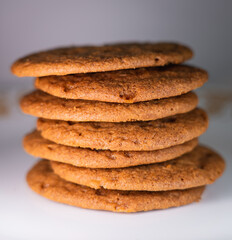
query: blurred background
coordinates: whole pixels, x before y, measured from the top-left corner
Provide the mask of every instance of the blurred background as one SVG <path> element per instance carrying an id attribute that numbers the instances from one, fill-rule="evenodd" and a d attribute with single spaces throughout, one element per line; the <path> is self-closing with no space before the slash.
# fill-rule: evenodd
<path id="1" fill-rule="evenodd" d="M 232 88 L 231 58 L 232 54 L 232 33 L 231 29 L 232 21 L 232 0 L 226 0 L 116 0 L 42 0 L 38 1 L 32 0 L 22 0 L 18 1 L 10 0 L 0 0 L 0 59 L 0 74 L 1 72 L 0 82 L 11 82 L 20 80 L 10 74 L 9 67 L 13 61 L 22 56 L 32 52 L 58 46 L 74 44 L 101 44 L 120 41 L 157 41 L 161 40 L 182 42 L 192 47 L 195 53 L 195 57 L 191 62 L 208 70 L 210 74 L 210 80 L 209 84 L 214 84 L 223 85 Z"/>
<path id="2" fill-rule="evenodd" d="M 231 146 L 232 138 L 232 9 L 232 0 L 55 0 L 0 0 L 0 239 L 9 240 L 21 239 L 25 240 L 38 239 L 77 239 L 77 235 L 82 239 L 173 239 L 232 239 L 231 223 L 232 219 L 232 190 L 231 186 L 232 178 L 232 150 Z M 86 211 L 52 203 L 35 195 L 27 186 L 25 179 L 26 172 L 36 160 L 24 152 L 21 143 L 23 136 L 35 127 L 35 118 L 21 114 L 18 102 L 20 97 L 33 88 L 33 80 L 29 78 L 20 79 L 10 74 L 10 65 L 18 58 L 33 52 L 66 45 L 106 44 L 111 42 L 144 41 L 164 41 L 178 41 L 190 46 L 195 51 L 195 56 L 189 63 L 206 69 L 209 73 L 209 81 L 201 89 L 197 90 L 200 101 L 199 105 L 206 109 L 210 117 L 210 124 L 207 133 L 200 137 L 200 141 L 220 152 L 227 162 L 226 173 L 212 186 L 208 186 L 202 202 L 190 207 L 134 215 L 113 215 L 106 213 L 94 211 Z"/>

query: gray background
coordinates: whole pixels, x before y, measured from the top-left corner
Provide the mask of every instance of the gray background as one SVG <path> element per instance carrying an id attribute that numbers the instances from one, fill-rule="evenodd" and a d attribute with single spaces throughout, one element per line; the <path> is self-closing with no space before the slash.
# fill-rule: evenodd
<path id="1" fill-rule="evenodd" d="M 159 239 L 163 240 L 232 239 L 232 230 L 231 226 L 232 218 L 232 150 L 231 146 L 232 126 L 232 76 L 231 55 L 232 32 L 231 28 L 232 20 L 232 1 L 186 0 L 139 1 L 119 0 L 66 1 L 0 0 L 0 240 L 37 240 L 54 239 L 58 240 L 95 239 L 118 239 Z M 19 57 L 32 52 L 56 46 L 71 44 L 99 44 L 118 41 L 128 41 L 130 40 L 149 41 L 166 40 L 180 41 L 193 47 L 196 53 L 192 62 L 210 71 L 210 82 L 198 91 L 200 106 L 207 110 L 211 119 L 208 132 L 200 137 L 200 141 L 218 151 L 225 159 L 227 163 L 225 174 L 215 183 L 207 188 L 201 202 L 188 206 L 161 211 L 133 214 L 116 214 L 100 211 L 89 211 L 82 209 L 70 207 L 47 200 L 33 193 L 28 187 L 25 180 L 25 174 L 36 160 L 24 152 L 21 143 L 23 136 L 35 127 L 35 118 L 22 114 L 19 108 L 18 99 L 33 87 L 31 79 L 20 79 L 10 74 L 9 69 L 11 63 Z"/>
<path id="2" fill-rule="evenodd" d="M 6 0 L 0 0 L 0 85 L 9 82 L 19 81 L 16 77 L 12 76 L 9 71 L 10 64 L 19 57 L 32 52 L 52 47 L 71 44 L 101 44 L 110 42 L 135 40 L 142 41 L 155 41 L 160 40 L 179 41 L 191 46 L 195 52 L 195 57 L 191 62 L 206 69 L 210 72 L 210 80 L 209 84 L 219 84 L 224 87 L 226 85 L 231 88 L 232 84 L 231 64 L 232 22 L 232 1 L 228 0 L 160 0 L 156 1 L 144 0 L 122 0 L 112 1 L 108 0 L 74 1 L 69 0 L 63 1 L 58 1 Z"/>

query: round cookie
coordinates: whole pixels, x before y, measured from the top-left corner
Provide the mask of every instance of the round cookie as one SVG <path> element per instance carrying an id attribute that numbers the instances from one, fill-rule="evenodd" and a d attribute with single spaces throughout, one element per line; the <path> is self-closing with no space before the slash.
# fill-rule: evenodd
<path id="1" fill-rule="evenodd" d="M 51 166 L 54 172 L 62 178 L 68 181 L 93 188 L 97 189 L 101 188 L 119 190 L 148 191 L 162 191 L 191 188 L 205 185 L 213 183 L 217 178 L 221 176 L 224 170 L 225 166 L 224 160 L 216 153 L 206 147 L 198 146 L 193 151 L 182 156 L 176 159 L 161 163 L 124 168 L 114 169 L 95 169 L 75 167 L 75 166 L 58 162 L 51 161 Z"/>
<path id="2" fill-rule="evenodd" d="M 144 121 L 153 120 L 166 117 L 173 115 L 187 112 L 192 110 L 197 106 L 198 100 L 197 95 L 191 92 L 180 96 L 169 98 L 131 104 L 126 104 L 103 102 L 96 101 L 76 100 L 60 98 L 50 95 L 41 91 L 35 91 L 21 98 L 20 106 L 23 112 L 34 116 L 49 119 L 55 119 L 59 120 L 83 122 L 87 121 L 100 122 L 116 122 L 139 121 Z"/>
<path id="3" fill-rule="evenodd" d="M 208 123 L 208 119 L 206 113 L 200 109 L 195 109 L 192 111 L 184 114 L 180 114 L 166 118 L 153 121 L 141 122 L 112 123 L 102 122 L 69 122 L 57 120 L 38 119 L 37 124 L 37 128 L 41 133 L 42 136 L 47 139 L 57 143 L 70 146 L 97 149 L 107 149 L 121 151 L 148 151 L 166 148 L 186 142 L 201 135 L 207 129 Z"/>
<path id="4" fill-rule="evenodd" d="M 96 168 L 120 168 L 139 165 L 166 161 L 180 156 L 192 150 L 197 146 L 198 140 L 194 139 L 185 143 L 171 147 L 160 150 L 150 151 L 121 151 L 97 150 L 93 150 L 86 148 L 71 147 L 54 143 L 50 141 L 43 138 L 38 131 L 35 131 L 25 136 L 23 143 L 26 152 L 36 157 L 38 157 L 56 161 L 71 164 L 75 166 L 81 167 Z"/>
<path id="5" fill-rule="evenodd" d="M 193 54 L 191 50 L 187 47 L 176 43 L 125 43 L 123 44 L 116 44 L 101 46 L 89 46 L 77 47 L 75 46 L 63 48 L 59 48 L 32 54 L 24 57 L 16 61 L 11 67 L 12 73 L 19 77 L 32 76 L 65 75 L 69 74 L 93 72 L 100 72 L 134 68 L 157 66 L 163 66 L 169 64 L 179 64 L 191 58 Z"/>
<path id="6" fill-rule="evenodd" d="M 124 103 L 130 103 L 153 100 L 154 99 L 167 98 L 180 95 L 188 92 L 202 86 L 207 81 L 208 77 L 207 72 L 199 68 L 183 65 L 170 65 L 170 66 L 151 68 L 142 68 L 130 70 L 123 70 L 107 72 L 93 73 L 80 74 L 61 76 L 51 76 L 36 78 L 35 87 L 54 96 L 70 99 L 78 99 Z"/>
<path id="7" fill-rule="evenodd" d="M 62 203 L 84 208 L 100 210 L 105 210 L 117 212 L 132 212 L 147 211 L 157 209 L 162 209 L 184 205 L 197 201 L 199 201 L 204 190 L 204 187 L 192 188 L 193 189 L 156 192 L 117 191 L 111 190 L 99 189 L 97 190 L 65 181 L 52 172 L 49 162 L 45 160 L 42 160 L 35 165 L 27 174 L 27 181 L 30 188 L 39 194 L 51 200 Z"/>

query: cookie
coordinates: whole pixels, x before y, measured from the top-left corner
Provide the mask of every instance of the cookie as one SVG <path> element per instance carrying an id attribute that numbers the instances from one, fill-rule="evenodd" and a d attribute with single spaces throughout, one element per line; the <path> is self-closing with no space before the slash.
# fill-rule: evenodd
<path id="1" fill-rule="evenodd" d="M 103 122 L 115 122 L 138 121 L 144 121 L 153 120 L 166 117 L 173 115 L 190 111 L 197 106 L 198 100 L 197 95 L 191 92 L 180 96 L 169 98 L 131 104 L 110 103 L 105 102 L 67 99 L 55 97 L 41 91 L 35 91 L 23 97 L 20 104 L 23 112 L 34 116 L 49 119 L 53 119 L 69 121 L 75 121 L 82 122 L 86 121 Z"/>
<path id="2" fill-rule="evenodd" d="M 78 99 L 102 101 L 109 102 L 130 103 L 153 100 L 154 99 L 167 98 L 183 94 L 202 86 L 207 81 L 208 77 L 207 72 L 199 68 L 183 65 L 171 65 L 166 67 L 146 68 L 142 68 L 130 70 L 123 70 L 107 72 L 79 74 L 62 76 L 50 76 L 37 78 L 35 82 L 35 87 L 54 96 L 70 99 Z"/>
<path id="3" fill-rule="evenodd" d="M 62 178 L 68 181 L 93 188 L 97 189 L 101 188 L 117 190 L 149 191 L 162 191 L 191 188 L 205 185 L 213 183 L 216 179 L 222 175 L 225 165 L 224 160 L 216 153 L 206 147 L 198 146 L 193 151 L 182 156 L 176 159 L 161 163 L 124 168 L 114 169 L 95 169 L 75 167 L 75 166 L 58 162 L 51 161 L 51 166 L 54 172 Z"/>
<path id="4" fill-rule="evenodd" d="M 193 54 L 191 50 L 187 47 L 179 44 L 173 43 L 125 43 L 123 44 L 117 44 L 101 46 L 89 46 L 77 47 L 75 46 L 63 48 L 59 48 L 32 54 L 24 57 L 16 61 L 11 67 L 12 73 L 19 77 L 32 76 L 38 77 L 52 75 L 63 75 L 79 73 L 112 71 L 115 70 L 156 66 L 163 66 L 169 64 L 179 64 L 191 58 Z"/>
<path id="5" fill-rule="evenodd" d="M 27 175 L 27 181 L 30 188 L 39 194 L 51 200 L 62 203 L 84 208 L 101 210 L 105 210 L 117 212 L 132 212 L 147 211 L 157 209 L 162 209 L 184 205 L 197 201 L 199 201 L 204 190 L 204 187 L 201 187 L 184 190 L 165 191 L 161 192 L 125 191 L 120 191 L 100 189 L 96 190 L 91 188 L 68 182 L 62 179 L 52 172 L 49 162 L 45 160 L 39 162 L 31 169 Z"/>
<path id="6" fill-rule="evenodd" d="M 37 124 L 37 128 L 41 133 L 42 136 L 47 139 L 57 143 L 70 146 L 97 149 L 107 149 L 121 151 L 148 151 L 166 148 L 186 142 L 203 134 L 208 125 L 208 119 L 206 113 L 200 109 L 195 109 L 190 112 L 152 121 L 142 122 L 111 123 L 105 122 L 76 122 L 42 119 L 38 119 Z"/>
<path id="7" fill-rule="evenodd" d="M 150 151 L 121 151 L 97 150 L 93 150 L 86 148 L 71 147 L 54 143 L 50 141 L 43 138 L 38 131 L 35 131 L 25 136 L 23 143 L 26 152 L 36 157 L 38 157 L 56 161 L 71 164 L 75 166 L 81 167 L 96 168 L 120 168 L 139 165 L 166 161 L 180 156 L 192 150 L 197 146 L 198 140 L 194 139 L 185 143 L 171 147 L 160 150 Z"/>

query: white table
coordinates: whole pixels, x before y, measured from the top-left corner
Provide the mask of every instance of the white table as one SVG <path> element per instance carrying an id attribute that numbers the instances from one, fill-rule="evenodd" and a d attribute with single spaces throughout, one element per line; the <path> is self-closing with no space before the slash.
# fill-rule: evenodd
<path id="1" fill-rule="evenodd" d="M 123 214 L 82 209 L 50 201 L 38 195 L 30 190 L 25 181 L 25 174 L 36 160 L 24 152 L 21 146 L 21 138 L 35 126 L 35 119 L 21 114 L 16 100 L 25 90 L 25 85 L 21 82 L 14 87 L 6 87 L 0 89 L 0 201 L 0 240 L 35 240 L 54 239 L 58 240 L 91 239 L 168 239 L 176 240 L 187 239 L 232 239 L 232 142 L 232 104 L 231 99 L 232 91 L 226 90 L 211 89 L 206 91 L 206 87 L 198 92 L 201 100 L 201 104 L 210 110 L 211 119 L 208 131 L 199 140 L 217 150 L 225 157 L 227 164 L 226 173 L 214 184 L 207 187 L 201 202 L 182 207 L 141 213 Z"/>

